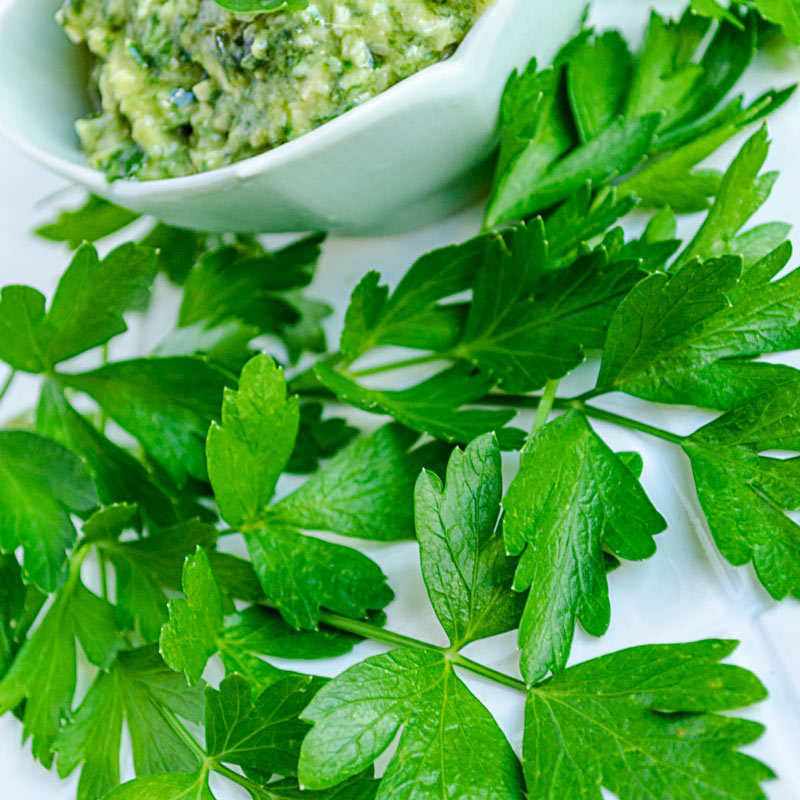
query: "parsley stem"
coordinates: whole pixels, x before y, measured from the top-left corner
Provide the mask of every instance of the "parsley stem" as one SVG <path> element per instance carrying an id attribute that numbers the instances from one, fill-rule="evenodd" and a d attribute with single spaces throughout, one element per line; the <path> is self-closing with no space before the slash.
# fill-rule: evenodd
<path id="1" fill-rule="evenodd" d="M 606 421 L 631 430 L 635 430 L 675 444 L 683 444 L 687 438 L 671 432 L 625 416 L 589 405 L 579 397 L 574 399 L 556 398 L 553 402 L 552 409 L 568 411 L 573 409 L 577 410 L 594 419 Z M 539 409 L 544 402 L 544 397 L 534 395 L 490 394 L 478 401 L 479 405 L 528 409 Z"/>
<path id="2" fill-rule="evenodd" d="M 549 416 L 553 409 L 556 399 L 556 394 L 560 381 L 557 379 L 548 381 L 543 394 L 539 401 L 536 415 L 531 432 L 528 438 L 528 444 L 530 444 L 538 431 L 547 423 Z"/>
<path id="3" fill-rule="evenodd" d="M 323 611 L 319 616 L 320 622 L 330 627 L 376 641 L 399 647 L 436 652 L 444 655 L 454 665 L 515 690 L 525 692 L 527 688 L 522 681 L 474 661 L 450 649 L 429 643 L 387 630 L 371 623 L 349 618 Z"/>
<path id="4" fill-rule="evenodd" d="M 101 588 L 101 594 L 103 599 L 107 601 L 109 600 L 109 596 L 107 566 L 107 557 L 105 551 L 98 547 L 97 554 L 100 574 Z"/>
<path id="5" fill-rule="evenodd" d="M 10 389 L 17 374 L 17 370 L 12 370 L 0 388 L 0 402 L 4 398 Z"/>
<path id="6" fill-rule="evenodd" d="M 257 785 L 244 776 L 213 760 L 211 767 L 213 771 L 244 788 L 254 797 L 259 797 L 263 795 L 264 787 Z"/>
<path id="7" fill-rule="evenodd" d="M 581 401 L 572 401 L 571 405 L 592 418 L 618 425 L 629 429 L 638 431 L 663 440 L 680 445 L 688 438 L 660 428 L 611 412 L 588 405 Z"/>
<path id="8" fill-rule="evenodd" d="M 355 620 L 328 612 L 322 611 L 319 616 L 320 622 L 330 627 L 359 636 L 397 646 L 445 653 L 448 649 L 384 629 L 371 623 L 360 620 Z"/>
<path id="9" fill-rule="evenodd" d="M 367 377 L 393 371 L 445 360 L 447 356 L 432 354 L 389 363 L 361 370 L 350 372 L 350 377 L 357 378 Z"/>
<path id="10" fill-rule="evenodd" d="M 203 748 L 192 735 L 171 709 L 165 706 L 161 706 L 160 713 L 164 719 L 172 729 L 184 743 L 204 765 L 208 762 L 208 756 Z"/>
<path id="11" fill-rule="evenodd" d="M 465 657 L 460 654 L 457 654 L 451 659 L 453 664 L 488 679 L 512 689 L 525 693 L 527 692 L 527 688 L 524 682 L 474 661 Z"/>

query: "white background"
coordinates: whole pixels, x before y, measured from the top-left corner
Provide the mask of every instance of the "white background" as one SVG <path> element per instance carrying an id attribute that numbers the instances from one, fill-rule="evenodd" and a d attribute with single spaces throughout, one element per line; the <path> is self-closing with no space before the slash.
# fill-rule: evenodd
<path id="1" fill-rule="evenodd" d="M 732 569 L 717 553 L 698 508 L 686 460 L 673 446 L 598 423 L 597 428 L 615 449 L 638 449 L 645 457 L 644 485 L 670 526 L 658 539 L 659 553 L 645 564 L 627 564 L 610 576 L 613 612 L 610 632 L 599 641 L 578 632 L 571 663 L 628 646 L 656 642 L 684 641 L 707 637 L 733 637 L 743 642 L 732 660 L 755 671 L 770 689 L 770 699 L 742 713 L 767 725 L 767 733 L 747 751 L 771 765 L 781 778 L 766 785 L 769 800 L 796 800 L 800 795 L 800 603 L 789 600 L 777 605 L 761 588 L 750 568 Z M 42 207 L 39 201 L 65 185 L 0 141 L 0 286 L 22 281 L 50 295 L 69 257 L 63 248 L 36 240 L 30 233 L 35 224 L 52 216 L 53 204 Z M 479 229 L 480 209 L 474 208 L 433 226 L 406 235 L 382 239 L 329 239 L 312 294 L 337 305 L 337 313 L 330 321 L 331 342 L 337 337 L 347 296 L 360 277 L 369 269 L 379 269 L 390 283 L 395 283 L 416 256 L 432 248 L 469 237 Z M 443 636 L 427 603 L 419 572 L 415 543 L 365 546 L 361 548 L 381 564 L 399 598 L 389 607 L 389 626 L 396 631 L 443 643 Z M 0 719 L 0 796 L 38 800 L 58 800 L 75 797 L 77 775 L 63 782 L 31 760 L 28 748 L 20 750 L 21 726 L 10 715 Z M 781 220 L 800 226 L 798 135 L 800 116 L 800 96 L 769 121 L 773 144 L 768 166 L 783 174 L 758 221 Z M 146 320 L 132 320 L 132 332 L 111 354 L 117 357 L 140 352 L 168 331 L 174 317 L 175 292 L 159 283 L 154 308 Z M 475 693 L 490 707 L 518 751 L 521 739 L 523 702 L 518 694 L 470 676 L 464 676 Z M 626 397 L 609 398 L 608 406 L 685 433 L 708 417 L 690 410 L 652 407 Z M 650 4 L 641 0 L 597 0 L 593 16 L 599 24 L 621 27 L 635 38 L 642 29 Z M 750 97 L 773 85 L 780 87 L 800 79 L 800 61 L 762 62 L 749 73 L 744 85 Z M 501 670 L 515 671 L 514 635 L 509 634 L 471 647 L 467 654 Z M 383 649 L 365 642 L 350 656 L 328 661 L 292 663 L 293 668 L 333 676 L 351 663 Z M 36 380 L 22 377 L 0 409 L 3 421 L 35 403 Z M 589 363 L 563 385 L 566 395 L 585 387 L 597 366 Z M 241 790 L 226 783 L 216 788 L 219 800 L 242 797 Z M 679 10 L 681 3 L 656 3 L 661 10 Z M 726 163 L 736 150 L 729 147 L 716 161 Z M 66 204 L 81 198 L 73 192 L 59 201 Z M 379 419 L 359 417 L 359 422 L 375 426 Z M 800 366 L 796 355 L 777 359 Z M 126 777 L 131 777 L 128 757 L 122 762 Z M 514 460 L 509 459 L 506 479 L 512 477 Z M 531 421 L 523 416 L 517 423 L 524 428 Z"/>

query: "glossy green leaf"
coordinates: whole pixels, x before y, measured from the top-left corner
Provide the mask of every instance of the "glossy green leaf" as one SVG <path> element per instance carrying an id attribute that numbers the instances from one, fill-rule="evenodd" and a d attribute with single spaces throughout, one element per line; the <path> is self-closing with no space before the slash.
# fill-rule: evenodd
<path id="1" fill-rule="evenodd" d="M 414 448 L 420 436 L 414 432 L 391 423 L 370 435 L 354 442 L 335 456 L 295 491 L 270 509 L 269 518 L 285 525 L 380 541 L 402 540 L 414 537 L 413 487 L 421 469 L 425 467 L 437 471 L 444 462 L 448 448 L 437 444 Z"/>
<path id="2" fill-rule="evenodd" d="M 516 562 L 506 555 L 499 519 L 502 493 L 502 471 L 500 450 L 495 437 L 487 435 L 470 444 L 465 451 L 455 450 L 449 460 L 445 485 L 434 473 L 425 470 L 417 482 L 415 498 L 417 535 L 420 543 L 422 572 L 432 605 L 452 645 L 459 649 L 470 642 L 517 628 L 525 600 L 524 595 L 511 591 Z"/>
<path id="3" fill-rule="evenodd" d="M 140 215 L 116 205 L 94 195 L 90 195 L 84 205 L 79 208 L 60 212 L 56 221 L 44 225 L 36 229 L 35 233 L 42 238 L 56 242 L 65 242 L 73 251 L 85 242 L 92 243 L 111 235 L 133 223 Z"/>
<path id="4" fill-rule="evenodd" d="M 382 609 L 392 600 L 393 595 L 380 568 L 371 560 L 356 550 L 300 534 L 296 530 L 278 525 L 269 525 L 261 530 L 250 531 L 245 536 L 252 563 L 267 598 L 274 603 L 286 621 L 296 629 L 316 630 L 321 607 L 352 618 L 365 618 L 368 611 Z"/>
<path id="5" fill-rule="evenodd" d="M 294 449 L 299 423 L 299 402 L 296 397 L 287 398 L 284 374 L 269 355 L 264 354 L 255 357 L 243 368 L 238 391 L 226 390 L 222 411 L 222 425 L 212 423 L 207 442 L 208 471 L 223 518 L 234 527 L 257 520 L 263 514 Z"/>
<path id="6" fill-rule="evenodd" d="M 788 595 L 800 597 L 800 526 L 783 512 L 800 510 L 800 457 L 782 459 L 758 454 L 768 450 L 800 451 L 800 395 L 796 380 L 757 396 L 696 432 L 683 446 L 690 459 L 700 502 L 717 546 L 728 561 L 737 566 L 752 562 L 760 580 L 773 597 L 780 599 Z"/>
<path id="7" fill-rule="evenodd" d="M 9 553 L 21 547 L 24 553 L 23 565 L 25 577 L 45 592 L 53 592 L 62 582 L 68 553 L 76 539 L 76 532 L 70 517 L 71 513 L 86 513 L 98 504 L 97 493 L 79 458 L 58 444 L 35 434 L 22 431 L 4 431 L 0 435 L 0 550 Z"/>
<path id="8" fill-rule="evenodd" d="M 523 452 L 522 467 L 503 500 L 506 549 L 513 555 L 521 555 L 513 586 L 518 591 L 530 589 L 519 633 L 522 672 L 530 686 L 550 672 L 559 672 L 567 664 L 576 620 L 592 635 L 601 636 L 611 621 L 604 548 L 623 560 L 643 560 L 655 554 L 654 536 L 665 529 L 667 523 L 655 509 L 633 474 L 594 432 L 582 415 L 572 411 L 540 429 Z"/>
<path id="9" fill-rule="evenodd" d="M 122 503 L 135 503 L 150 521 L 161 526 L 169 526 L 177 521 L 176 510 L 168 497 L 155 483 L 153 477 L 133 455 L 107 438 L 85 417 L 79 414 L 70 404 L 59 387 L 53 381 L 47 381 L 43 387 L 37 412 L 36 426 L 39 433 L 66 447 L 85 461 L 86 468 L 96 487 L 99 499 L 105 504 Z"/>
<path id="10" fill-rule="evenodd" d="M 167 773 L 135 779 L 121 785 L 105 796 L 103 800 L 152 800 L 156 797 L 160 800 L 215 800 L 208 786 L 208 777 L 206 771 L 191 773 Z"/>
<path id="11" fill-rule="evenodd" d="M 643 646 L 625 650 L 578 665 L 529 691 L 526 712 L 523 760 L 529 794 L 543 800 L 601 800 L 601 786 L 620 798 L 640 797 L 643 789 L 649 796 L 679 800 L 710 800 L 723 797 L 733 800 L 756 800 L 764 796 L 760 784 L 773 776 L 770 769 L 753 758 L 739 752 L 739 748 L 756 740 L 764 730 L 760 724 L 714 713 L 749 705 L 765 698 L 767 692 L 754 675 L 741 668 L 718 663 L 736 647 L 735 642 L 709 641 L 688 644 Z"/>
<path id="12" fill-rule="evenodd" d="M 183 588 L 185 599 L 174 599 L 169 602 L 169 620 L 161 630 L 160 651 L 166 663 L 173 669 L 179 672 L 184 671 L 191 684 L 199 683 L 208 660 L 217 650 L 216 640 L 223 621 L 223 610 L 221 593 L 207 556 L 199 547 L 195 555 L 187 558 L 183 571 Z"/>
<path id="13" fill-rule="evenodd" d="M 344 419 L 339 417 L 324 417 L 322 403 L 311 402 L 302 404 L 300 408 L 300 423 L 294 449 L 285 470 L 293 474 L 309 474 L 315 472 L 323 461 L 334 456 L 357 436 L 359 431 Z"/>
<path id="14" fill-rule="evenodd" d="M 120 781 L 120 754 L 124 719 L 130 732 L 136 774 L 141 776 L 171 770 L 179 771 L 197 769 L 198 759 L 165 719 L 166 714 L 177 714 L 192 721 L 198 721 L 202 714 L 202 690 L 190 688 L 182 677 L 168 669 L 160 659 L 153 646 L 120 654 L 108 672 L 100 672 L 81 704 L 55 741 L 59 775 L 64 778 L 83 763 L 78 789 L 78 800 L 96 800 L 117 787 Z"/>
<path id="15" fill-rule="evenodd" d="M 407 427 L 449 442 L 466 443 L 486 432 L 501 430 L 517 413 L 513 411 L 492 411 L 461 408 L 485 396 L 496 382 L 492 377 L 477 372 L 465 365 L 456 366 L 439 373 L 417 385 L 401 391 L 389 391 L 365 388 L 324 364 L 318 364 L 315 371 L 323 384 L 341 400 L 365 411 L 389 415 Z"/>
<path id="16" fill-rule="evenodd" d="M 203 481 L 206 477 L 205 439 L 212 420 L 218 418 L 224 389 L 230 382 L 226 375 L 200 359 L 187 357 L 147 358 L 112 363 L 90 372 L 58 376 L 64 385 L 90 395 L 112 419 L 138 439 L 144 448 L 176 482 L 184 482 L 189 476 Z"/>
<path id="17" fill-rule="evenodd" d="M 299 767 L 300 783 L 313 789 L 328 788 L 364 770 L 386 751 L 402 729 L 398 748 L 379 784 L 378 800 L 417 798 L 455 798 L 478 797 L 488 800 L 520 800 L 524 795 L 518 760 L 492 716 L 457 677 L 444 655 L 432 652 L 402 649 L 368 659 L 349 669 L 322 689 L 302 715 L 314 725 L 303 743 Z"/>
<path id="18" fill-rule="evenodd" d="M 24 700 L 24 736 L 32 738 L 32 755 L 49 768 L 53 760 L 53 746 L 63 721 L 70 712 L 77 682 L 76 659 L 76 639 L 89 662 L 106 670 L 125 644 L 116 628 L 112 606 L 89 591 L 76 577 L 60 591 L 36 630 L 23 646 L 10 669 L 0 684 L 0 714 L 15 710 Z"/>
<path id="19" fill-rule="evenodd" d="M 298 718 L 313 696 L 317 687 L 310 676 L 288 675 L 275 682 L 254 699 L 252 686 L 241 676 L 234 675 L 223 681 L 218 691 L 208 688 L 206 692 L 206 748 L 208 755 L 218 763 L 233 764 L 265 774 L 279 774 L 287 777 L 296 775 L 301 743 L 309 728 L 308 724 Z"/>
<path id="20" fill-rule="evenodd" d="M 242 653 L 290 659 L 310 659 L 333 658 L 349 653 L 362 640 L 358 637 L 322 626 L 318 631 L 297 630 L 290 626 L 275 610 L 257 606 L 250 606 L 231 619 L 220 635 L 219 646 L 223 655 Z"/>

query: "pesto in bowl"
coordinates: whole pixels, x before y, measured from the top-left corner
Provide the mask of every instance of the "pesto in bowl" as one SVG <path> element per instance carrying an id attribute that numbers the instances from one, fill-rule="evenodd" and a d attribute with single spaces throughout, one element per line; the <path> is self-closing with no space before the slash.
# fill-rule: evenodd
<path id="1" fill-rule="evenodd" d="M 66 0 L 58 19 L 75 43 L 85 42 L 95 59 L 91 87 L 97 112 L 76 124 L 91 166 L 104 171 L 111 179 L 132 178 L 147 180 L 185 176 L 222 167 L 266 151 L 306 133 L 380 93 L 423 68 L 450 56 L 491 0 L 313 0 L 305 10 L 278 13 L 240 14 L 227 11 L 211 0 Z"/>

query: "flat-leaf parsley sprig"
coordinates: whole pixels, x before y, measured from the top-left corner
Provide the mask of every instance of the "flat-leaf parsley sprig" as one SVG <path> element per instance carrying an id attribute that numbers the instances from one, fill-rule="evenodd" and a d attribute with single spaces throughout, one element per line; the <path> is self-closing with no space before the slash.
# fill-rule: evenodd
<path id="1" fill-rule="evenodd" d="M 688 454 L 704 513 L 720 550 L 734 564 L 750 563 L 772 596 L 800 595 L 798 527 L 785 512 L 800 507 L 797 458 L 777 459 L 768 450 L 799 452 L 798 371 L 758 359 L 800 346 L 800 305 L 785 224 L 748 225 L 777 178 L 762 171 L 768 145 L 765 129 L 752 135 L 724 175 L 700 166 L 724 142 L 784 104 L 793 90 L 769 91 L 752 103 L 727 99 L 758 47 L 756 14 L 736 9 L 714 23 L 688 12 L 675 23 L 654 15 L 638 53 L 616 32 L 583 31 L 546 70 L 533 65 L 510 80 L 503 103 L 500 158 L 483 234 L 423 256 L 391 290 L 372 272 L 353 290 L 337 352 L 329 352 L 322 326 L 331 309 L 309 292 L 323 241 L 315 234 L 273 253 L 253 237 L 197 233 L 154 224 L 140 238 L 101 257 L 93 244 L 139 223 L 137 216 L 94 197 L 38 231 L 75 251 L 51 301 L 30 287 L 6 287 L 0 296 L 0 357 L 13 371 L 41 376 L 35 423 L 0 434 L 0 712 L 18 715 L 35 758 L 66 776 L 79 769 L 78 800 L 211 799 L 221 777 L 258 799 L 419 800 L 438 798 L 598 800 L 602 787 L 623 798 L 641 791 L 688 800 L 756 800 L 772 771 L 739 750 L 760 736 L 760 725 L 722 713 L 763 700 L 766 690 L 750 672 L 723 662 L 736 644 L 719 640 L 634 647 L 577 665 L 568 662 L 576 624 L 599 637 L 611 622 L 608 574 L 625 560 L 652 558 L 666 523 L 643 489 L 639 454 L 614 452 L 592 426 L 597 419 L 660 438 Z M 418 540 L 422 578 L 444 638 L 436 643 L 392 630 L 384 612 L 397 590 L 357 543 Z M 152 351 L 122 360 L 113 358 L 131 315 L 145 309 L 156 276 L 165 275 L 182 293 L 174 328 Z M 721 415 L 689 436 L 609 411 L 596 401 L 617 391 L 651 402 L 696 405 Z M 505 687 L 525 706 L 524 740 L 518 753 L 470 686 L 475 677 Z M 384 648 L 331 680 L 286 670 L 277 659 L 311 660 L 349 654 L 366 638 Z M 501 672 L 464 652 L 474 642 L 517 630 L 521 669 Z M 558 383 L 591 356 L 599 358 L 598 381 L 576 397 L 561 397 Z M 346 405 L 388 418 L 364 434 L 334 413 Z M 706 211 L 700 230 L 688 244 L 678 238 L 675 212 Z M 619 224 L 638 206 L 647 213 L 645 230 L 632 239 Z M 426 363 L 432 372 L 416 385 L 394 379 L 397 371 Z M 530 433 L 509 426 L 521 409 L 538 409 Z M 520 451 L 520 469 L 503 481 L 502 451 Z M 382 359 L 385 345 L 409 350 L 400 362 Z M 272 11 L 280 3 L 247 3 L 237 11 Z M 122 774 L 129 738 L 133 774 Z M 203 681 L 222 669 L 219 687 Z M 310 476 L 289 486 L 285 474 Z"/>

